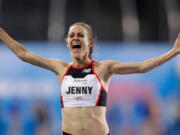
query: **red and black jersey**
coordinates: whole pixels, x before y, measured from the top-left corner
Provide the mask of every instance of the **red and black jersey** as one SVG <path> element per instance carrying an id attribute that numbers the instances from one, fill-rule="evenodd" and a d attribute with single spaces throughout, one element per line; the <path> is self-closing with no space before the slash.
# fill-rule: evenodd
<path id="1" fill-rule="evenodd" d="M 94 61 L 90 61 L 92 62 L 88 65 L 80 67 L 77 67 L 73 65 L 70 65 L 62 78 L 61 83 L 61 99 L 62 107 L 79 107 L 98 106 L 106 106 L 107 98 L 107 92 L 104 88 L 100 79 L 94 70 Z"/>

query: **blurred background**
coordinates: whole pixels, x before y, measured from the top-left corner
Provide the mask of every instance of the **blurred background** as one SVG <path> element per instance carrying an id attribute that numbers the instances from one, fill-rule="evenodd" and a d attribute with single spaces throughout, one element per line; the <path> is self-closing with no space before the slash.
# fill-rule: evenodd
<path id="1" fill-rule="evenodd" d="M 175 39 L 180 31 L 180 0 L 90 0 L 52 0 L 0 0 L 0 26 L 7 31 L 10 35 L 23 44 L 30 50 L 42 56 L 49 58 L 55 58 L 70 62 L 71 58 L 67 47 L 64 42 L 69 26 L 74 22 L 81 21 L 90 24 L 93 28 L 98 40 L 95 47 L 93 59 L 98 60 L 112 59 L 127 62 L 142 61 L 146 59 L 158 56 L 166 52 L 172 48 Z M 177 57 L 156 69 L 144 74 L 124 75 L 115 75 L 111 80 L 109 88 L 107 111 L 107 119 L 110 129 L 111 135 L 180 135 L 180 56 Z M 22 62 L 2 43 L 0 43 L 0 135 L 59 135 L 61 131 L 61 121 L 60 88 L 56 76 L 52 73 L 44 69 Z"/>

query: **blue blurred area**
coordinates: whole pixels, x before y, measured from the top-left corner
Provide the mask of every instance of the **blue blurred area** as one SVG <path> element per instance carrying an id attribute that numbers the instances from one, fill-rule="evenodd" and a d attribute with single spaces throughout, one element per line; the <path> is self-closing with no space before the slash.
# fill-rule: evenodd
<path id="1" fill-rule="evenodd" d="M 123 75 L 116 75 L 111 79 L 108 96 L 107 119 L 110 129 L 112 135 L 179 135 L 180 107 L 179 97 L 180 95 L 180 70 L 179 68 L 180 58 L 177 57 L 167 63 L 145 74 Z M 48 71 L 32 65 L 22 62 L 4 46 L 0 45 L 0 63 L 4 63 L 0 67 L 0 135 L 58 135 L 61 130 L 61 109 L 59 97 L 60 97 L 60 87 L 54 73 Z M 109 43 L 100 43 L 95 47 L 94 54 L 94 59 L 99 61 L 108 59 L 129 62 L 141 61 L 158 56 L 168 51 L 171 47 L 171 45 L 160 43 L 147 43 L 135 44 Z M 67 62 L 72 61 L 66 45 L 59 43 L 35 42 L 22 42 L 27 48 L 35 53 L 48 58 L 54 58 L 63 60 Z"/>

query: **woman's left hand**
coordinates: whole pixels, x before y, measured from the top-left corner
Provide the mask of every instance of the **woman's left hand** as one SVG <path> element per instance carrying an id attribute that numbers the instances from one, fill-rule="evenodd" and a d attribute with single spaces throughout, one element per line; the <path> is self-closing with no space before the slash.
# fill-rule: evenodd
<path id="1" fill-rule="evenodd" d="M 177 38 L 174 44 L 174 48 L 173 46 L 174 51 L 178 54 L 180 54 L 180 33 L 179 33 Z"/>

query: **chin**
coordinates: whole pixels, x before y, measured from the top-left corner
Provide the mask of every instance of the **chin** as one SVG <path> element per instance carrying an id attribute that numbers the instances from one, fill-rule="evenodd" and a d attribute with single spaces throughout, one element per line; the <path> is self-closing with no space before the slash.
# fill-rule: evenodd
<path id="1" fill-rule="evenodd" d="M 78 54 L 74 54 L 73 58 L 74 57 L 76 59 L 80 59 L 82 57 Z"/>

